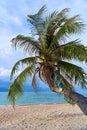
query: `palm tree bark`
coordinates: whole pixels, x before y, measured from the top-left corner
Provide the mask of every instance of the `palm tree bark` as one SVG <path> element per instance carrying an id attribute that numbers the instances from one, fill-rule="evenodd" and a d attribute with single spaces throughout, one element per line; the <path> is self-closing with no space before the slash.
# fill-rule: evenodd
<path id="1" fill-rule="evenodd" d="M 76 92 L 74 92 L 64 88 L 60 93 L 59 89 L 56 87 L 52 87 L 52 89 L 51 90 L 57 93 L 63 94 L 65 96 L 70 97 L 73 101 L 74 99 L 74 101 L 79 107 L 86 116 L 87 114 L 87 97 L 84 96 Z"/>
<path id="2" fill-rule="evenodd" d="M 78 105 L 85 115 L 87 115 L 87 97 L 84 96 L 76 92 L 73 92 L 69 90 L 65 89 L 62 91 L 64 95 L 69 97 L 74 100 L 77 105 Z"/>

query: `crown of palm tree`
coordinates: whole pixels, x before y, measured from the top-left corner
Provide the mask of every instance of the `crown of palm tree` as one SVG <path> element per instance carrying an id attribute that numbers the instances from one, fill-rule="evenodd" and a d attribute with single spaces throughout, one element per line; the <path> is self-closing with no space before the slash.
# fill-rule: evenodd
<path id="1" fill-rule="evenodd" d="M 12 84 L 9 89 L 8 97 L 11 99 L 13 105 L 15 102 L 15 98 L 23 93 L 23 89 L 24 85 L 25 82 L 28 77 L 33 75 L 32 85 L 35 87 L 36 85 L 36 74 L 43 81 L 47 83 L 52 90 L 54 88 L 52 87 L 63 88 L 61 89 L 66 88 L 74 91 L 74 89 L 73 85 L 75 84 L 79 84 L 83 87 L 86 87 L 87 82 L 86 81 L 86 74 L 82 68 L 68 61 L 74 59 L 78 61 L 83 62 L 83 61 L 87 62 L 87 48 L 83 45 L 81 43 L 79 39 L 74 40 L 69 42 L 69 38 L 74 34 L 79 34 L 83 31 L 84 25 L 79 15 L 73 16 L 75 17 L 70 17 L 68 16 L 69 10 L 70 9 L 66 8 L 59 12 L 55 11 L 48 15 L 45 15 L 46 6 L 44 5 L 36 14 L 32 15 L 28 15 L 27 21 L 28 21 L 32 30 L 31 36 L 27 36 L 19 35 L 16 37 L 12 39 L 12 45 L 13 47 L 23 49 L 24 52 L 29 54 L 32 56 L 21 60 L 16 63 L 13 68 L 11 74 L 11 79 L 18 69 L 19 65 L 25 64 L 27 66 L 17 77 Z"/>

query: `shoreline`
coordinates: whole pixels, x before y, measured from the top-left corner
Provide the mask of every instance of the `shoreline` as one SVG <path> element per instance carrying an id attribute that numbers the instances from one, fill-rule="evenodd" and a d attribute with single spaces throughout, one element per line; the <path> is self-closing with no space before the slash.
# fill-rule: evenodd
<path id="1" fill-rule="evenodd" d="M 40 104 L 42 103 L 38 104 L 15 104 L 15 106 L 33 106 L 36 105 L 34 106 L 38 105 L 36 106 L 41 105 L 57 105 L 62 104 L 60 105 L 65 104 L 70 104 L 66 102 L 64 103 L 65 102 L 61 103 L 46 103 Z M 8 107 L 13 106 L 11 104 L 9 105 L 0 105 L 0 107 Z M 71 105 L 72 105 L 72 104 L 71 103 Z"/>
<path id="2" fill-rule="evenodd" d="M 77 105 L 75 105 L 73 106 L 67 103 L 62 103 L 64 104 L 51 104 L 27 105 L 21 105 L 15 106 L 15 111 L 10 104 L 10 106 L 8 106 L 0 107 L 0 130 L 4 129 L 5 130 L 63 130 L 61 129 L 66 130 L 86 130 L 87 128 L 87 116 L 82 113 L 80 109 L 79 109 Z"/>

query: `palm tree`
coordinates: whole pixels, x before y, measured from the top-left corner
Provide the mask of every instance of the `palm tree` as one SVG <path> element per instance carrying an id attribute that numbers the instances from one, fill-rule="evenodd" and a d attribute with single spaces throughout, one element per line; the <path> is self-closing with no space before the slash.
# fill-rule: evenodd
<path id="1" fill-rule="evenodd" d="M 67 8 L 64 9 L 59 12 L 55 11 L 48 15 L 45 15 L 46 8 L 45 4 L 36 14 L 32 15 L 28 15 L 27 19 L 32 31 L 30 36 L 27 36 L 19 35 L 12 39 L 12 45 L 13 47 L 22 49 L 25 53 L 29 54 L 29 57 L 19 60 L 14 66 L 11 73 L 11 78 L 12 80 L 13 76 L 18 70 L 19 65 L 24 65 L 23 69 L 24 69 L 14 80 L 9 89 L 8 96 L 11 101 L 12 101 L 12 105 L 14 106 L 16 97 L 20 96 L 23 92 L 24 84 L 26 80 L 29 76 L 33 76 L 32 83 L 32 85 L 35 89 L 37 85 L 37 76 L 44 82 L 48 84 L 49 88 L 54 92 L 58 93 L 63 94 L 67 102 L 73 103 L 77 104 L 84 113 L 87 114 L 87 98 L 80 94 L 76 92 L 75 93 L 74 85 L 79 85 L 83 88 L 86 88 L 87 82 L 87 75 L 83 69 L 77 65 L 73 64 L 71 61 L 75 60 L 81 62 L 87 62 L 87 48 L 83 45 L 81 43 L 79 39 L 74 39 L 76 40 L 69 41 L 71 36 L 76 34 L 80 34 L 84 28 L 84 25 L 79 15 L 74 15 L 76 16 L 70 17 L 68 15 L 69 9 Z"/>

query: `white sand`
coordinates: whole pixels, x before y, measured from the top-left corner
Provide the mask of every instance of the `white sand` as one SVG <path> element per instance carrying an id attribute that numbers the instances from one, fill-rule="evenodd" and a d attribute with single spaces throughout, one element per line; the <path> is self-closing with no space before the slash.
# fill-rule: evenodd
<path id="1" fill-rule="evenodd" d="M 20 106 L 16 106 L 14 111 L 12 107 L 0 107 L 0 130 L 87 130 L 87 116 L 85 116 L 77 106 L 73 106 L 68 104 L 60 104 L 56 105 L 57 104 L 53 105 L 36 105 Z"/>

